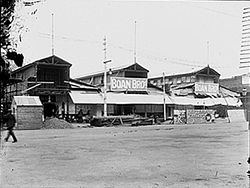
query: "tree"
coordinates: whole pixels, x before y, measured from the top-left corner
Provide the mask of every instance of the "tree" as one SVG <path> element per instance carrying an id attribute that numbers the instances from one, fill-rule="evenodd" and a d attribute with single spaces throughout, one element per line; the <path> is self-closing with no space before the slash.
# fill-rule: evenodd
<path id="1" fill-rule="evenodd" d="M 18 54 L 15 52 L 15 48 L 12 46 L 11 41 L 10 35 L 12 24 L 15 18 L 14 17 L 15 6 L 16 0 L 0 0 L 1 13 L 0 34 L 1 55 L 0 58 L 0 128 L 2 131 L 3 119 L 3 114 L 6 107 L 5 105 L 4 107 L 5 94 L 5 90 L 6 86 L 10 83 L 10 61 L 14 61 L 14 63 L 20 65 L 18 66 L 22 66 L 23 60 L 23 56 L 22 54 Z M 0 141 L 1 139 L 1 133 L 0 135 Z M 9 50 L 11 47 L 12 51 Z"/>
<path id="2" fill-rule="evenodd" d="M 9 60 L 13 60 L 15 64 L 20 67 L 23 63 L 23 58 L 24 58 L 22 54 L 18 54 L 15 52 L 15 48 L 11 45 L 11 40 L 10 35 L 11 29 L 11 25 L 15 19 L 14 15 L 16 0 L 0 0 L 1 6 L 1 15 L 0 36 L 1 52 L 0 67 L 0 82 L 2 82 L 2 84 L 6 84 L 9 80 L 10 76 L 10 69 L 9 71 L 10 64 Z M 9 48 L 10 49 L 12 50 L 10 52 Z"/>
<path id="3" fill-rule="evenodd" d="M 28 0 L 30 1 L 22 0 L 0 0 L 1 15 L 0 30 L 0 45 L 1 49 L 0 64 L 0 128 L 2 128 L 2 116 L 4 112 L 4 108 L 9 108 L 6 104 L 6 95 L 5 91 L 8 84 L 9 85 L 15 80 L 10 78 L 11 67 L 15 66 L 20 67 L 23 65 L 23 61 L 24 57 L 22 54 L 18 54 L 16 51 L 17 46 L 16 39 L 19 38 L 21 39 L 21 35 L 20 33 L 24 27 L 21 17 L 18 13 L 17 9 L 18 5 L 24 5 L 24 7 L 28 7 L 32 6 L 41 2 L 43 0 Z M 31 13 L 31 15 L 36 13 L 37 9 Z M 13 37 L 13 33 L 16 33 L 17 35 Z"/>
<path id="4" fill-rule="evenodd" d="M 13 13 L 14 15 L 15 4 L 15 0 L 0 0 L 1 6 L 1 17 L 0 38 L 1 48 L 6 49 L 10 44 L 10 38 L 9 40 L 10 34 L 11 24 L 14 20 Z"/>

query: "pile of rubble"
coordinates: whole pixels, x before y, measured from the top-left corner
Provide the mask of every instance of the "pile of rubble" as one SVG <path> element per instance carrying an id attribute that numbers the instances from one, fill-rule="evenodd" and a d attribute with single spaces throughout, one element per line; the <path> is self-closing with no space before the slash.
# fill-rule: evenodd
<path id="1" fill-rule="evenodd" d="M 64 120 L 53 117 L 51 118 L 46 118 L 44 122 L 43 121 L 42 129 L 64 129 L 73 128 L 73 126 L 71 124 Z"/>

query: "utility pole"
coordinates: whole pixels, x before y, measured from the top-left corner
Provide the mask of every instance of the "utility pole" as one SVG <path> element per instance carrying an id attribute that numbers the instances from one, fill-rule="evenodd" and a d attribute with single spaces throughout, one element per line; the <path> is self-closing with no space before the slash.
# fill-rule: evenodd
<path id="1" fill-rule="evenodd" d="M 163 71 L 163 106 L 164 104 L 163 108 L 164 118 L 164 123 L 166 120 L 166 96 L 165 81 L 165 74 Z"/>
<path id="2" fill-rule="evenodd" d="M 136 22 L 135 20 L 135 24 L 134 37 L 134 63 L 136 63 Z"/>
<path id="3" fill-rule="evenodd" d="M 54 53 L 55 55 L 54 50 L 54 15 L 52 12 L 52 28 L 51 32 L 53 33 L 51 35 L 52 39 L 51 37 L 52 42 L 51 40 L 52 44 L 51 43 L 52 50 L 52 64 L 54 64 Z"/>
<path id="4" fill-rule="evenodd" d="M 111 60 L 107 60 L 106 53 L 107 48 L 106 47 L 107 43 L 106 41 L 106 37 L 105 35 L 103 43 L 104 47 L 104 62 L 103 60 L 104 66 L 104 98 L 103 96 L 104 102 L 104 117 L 107 117 L 107 63 L 111 62 Z"/>
<path id="5" fill-rule="evenodd" d="M 209 66 L 209 41 L 207 41 L 207 63 Z"/>
<path id="6" fill-rule="evenodd" d="M 247 74 L 248 80 L 247 82 L 248 88 L 244 91 L 241 93 L 243 94 L 245 98 L 244 102 L 245 102 L 244 106 L 246 110 L 246 114 L 248 123 L 248 142 L 249 153 L 248 151 L 249 156 L 247 161 L 249 165 L 249 169 L 247 173 L 249 178 L 250 178 L 250 115 L 249 96 L 250 78 L 249 80 L 250 74 L 250 7 L 247 7 L 243 9 L 242 26 L 242 38 L 241 42 L 240 61 L 240 68 L 247 68 Z M 250 185 L 250 180 L 249 182 L 249 187 Z"/>

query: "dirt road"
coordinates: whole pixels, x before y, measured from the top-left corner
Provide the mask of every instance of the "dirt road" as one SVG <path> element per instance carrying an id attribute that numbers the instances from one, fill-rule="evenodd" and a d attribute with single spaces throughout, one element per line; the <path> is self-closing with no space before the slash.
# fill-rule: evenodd
<path id="1" fill-rule="evenodd" d="M 18 143 L 4 143 L 1 152 L 1 187 L 26 188 L 35 188 L 74 187 L 81 188 L 98 187 L 102 188 L 125 187 L 134 188 L 138 187 L 145 188 L 172 187 L 170 188 L 195 187 L 231 187 L 248 188 L 249 184 L 246 174 L 248 167 L 246 161 L 248 157 L 248 134 L 246 122 L 239 122 L 235 123 L 221 123 L 206 125 L 187 125 L 131 127 L 113 127 L 91 128 L 83 128 L 56 130 L 28 130 L 15 132 L 18 138 Z"/>

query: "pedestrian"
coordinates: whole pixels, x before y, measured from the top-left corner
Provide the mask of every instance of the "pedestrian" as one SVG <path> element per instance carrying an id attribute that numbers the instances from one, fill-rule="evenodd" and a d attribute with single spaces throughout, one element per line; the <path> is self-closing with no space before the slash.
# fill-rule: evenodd
<path id="1" fill-rule="evenodd" d="M 7 127 L 8 133 L 6 138 L 5 139 L 5 140 L 7 143 L 9 138 L 11 135 L 13 139 L 13 143 L 17 142 L 17 139 L 13 131 L 14 126 L 15 128 L 16 121 L 15 117 L 12 113 L 11 109 L 9 109 L 7 115 L 5 116 Z"/>
<path id="2" fill-rule="evenodd" d="M 83 121 L 83 113 L 82 109 L 80 109 L 77 115 L 77 121 L 78 123 L 82 123 Z"/>

